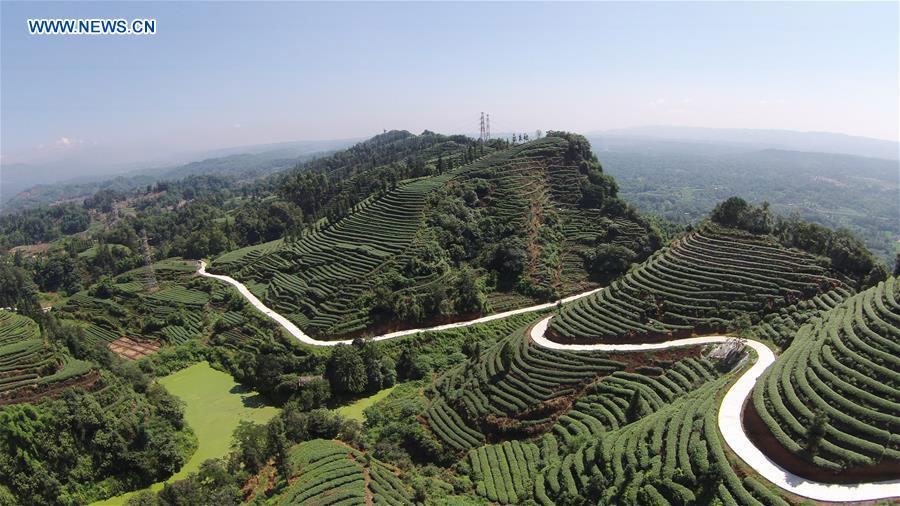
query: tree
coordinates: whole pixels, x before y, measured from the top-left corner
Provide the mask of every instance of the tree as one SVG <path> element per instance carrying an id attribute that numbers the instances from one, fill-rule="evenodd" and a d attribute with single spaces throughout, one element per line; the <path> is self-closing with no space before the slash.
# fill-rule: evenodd
<path id="1" fill-rule="evenodd" d="M 817 454 L 820 445 L 825 435 L 829 419 L 827 415 L 823 410 L 820 409 L 815 411 L 811 426 L 807 429 L 806 449 L 810 454 L 815 455 Z"/>
<path id="2" fill-rule="evenodd" d="M 632 394 L 626 413 L 626 417 L 629 422 L 633 422 L 642 418 L 652 411 L 647 402 L 643 397 L 642 391 L 639 389 L 635 389 Z"/>
<path id="3" fill-rule="evenodd" d="M 383 386 L 384 380 L 384 372 L 381 365 L 381 356 L 380 351 L 375 343 L 370 340 L 366 340 L 357 338 L 353 342 L 353 346 L 358 350 L 366 375 L 366 390 L 373 392 L 380 390 Z"/>
<path id="4" fill-rule="evenodd" d="M 331 395 L 330 383 L 323 379 L 317 378 L 310 381 L 303 382 L 298 386 L 299 392 L 296 398 L 299 405 L 302 409 L 307 410 L 313 409 L 322 406 L 330 399 Z M 300 380 L 299 377 L 295 379 L 299 384 Z"/>
<path id="5" fill-rule="evenodd" d="M 430 365 L 421 357 L 413 346 L 407 344 L 401 352 L 396 367 L 399 379 L 403 379 L 416 380 L 425 377 L 431 370 Z"/>
<path id="6" fill-rule="evenodd" d="M 0 262 L 0 307 L 14 307 L 24 314 L 30 314 L 38 308 L 37 289 L 25 270 L 4 262 Z M 33 311 L 27 311 L 29 307 Z"/>
<path id="7" fill-rule="evenodd" d="M 289 456 L 290 444 L 287 437 L 284 424 L 280 416 L 277 416 L 267 424 L 267 439 L 268 453 L 274 457 L 275 467 L 285 481 L 289 480 L 293 472 Z"/>
<path id="8" fill-rule="evenodd" d="M 767 234 L 772 232 L 774 227 L 774 220 L 768 203 L 764 202 L 759 206 L 752 206 L 739 197 L 732 197 L 714 207 L 711 216 L 711 220 L 724 226 L 742 229 L 755 234 Z"/>
<path id="9" fill-rule="evenodd" d="M 587 259 L 588 271 L 593 279 L 606 279 L 614 277 L 627 271 L 632 262 L 637 258 L 637 254 L 631 249 L 621 245 L 605 243 L 597 246 Z"/>
<path id="10" fill-rule="evenodd" d="M 484 288 L 475 271 L 470 266 L 463 266 L 460 270 L 456 280 L 455 286 L 456 298 L 455 306 L 458 311 L 462 313 L 480 313 L 486 310 L 487 304 L 487 298 L 484 293 Z"/>
<path id="11" fill-rule="evenodd" d="M 494 253 L 493 260 L 490 265 L 498 273 L 498 282 L 501 288 L 507 289 L 515 285 L 516 281 L 524 270 L 526 262 L 527 255 L 521 240 L 514 237 L 508 237 L 499 243 Z"/>
<path id="12" fill-rule="evenodd" d="M 580 204 L 582 207 L 596 209 L 602 208 L 608 199 L 614 199 L 618 193 L 618 186 L 614 178 L 602 172 L 598 165 L 587 169 L 586 177 L 582 178 L 580 184 L 580 188 L 582 196 Z"/>
<path id="13" fill-rule="evenodd" d="M 332 392 L 336 394 L 357 394 L 365 391 L 367 386 L 367 371 L 356 347 L 345 345 L 337 345 L 332 350 L 326 365 L 325 376 L 331 387 Z"/>
<path id="14" fill-rule="evenodd" d="M 267 451 L 266 426 L 243 420 L 239 423 L 232 436 L 233 441 L 232 446 L 238 453 L 240 460 L 249 473 L 256 473 L 263 466 L 267 458 Z"/>

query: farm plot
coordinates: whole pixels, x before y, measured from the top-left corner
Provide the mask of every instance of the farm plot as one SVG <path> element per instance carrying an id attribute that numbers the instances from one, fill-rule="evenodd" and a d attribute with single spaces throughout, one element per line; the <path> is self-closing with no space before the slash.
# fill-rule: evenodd
<path id="1" fill-rule="evenodd" d="M 136 360 L 152 354 L 159 350 L 160 344 L 154 341 L 137 340 L 127 337 L 123 337 L 113 341 L 108 344 L 108 348 L 119 356 L 128 360 Z"/>
<path id="2" fill-rule="evenodd" d="M 88 377 L 92 370 L 90 363 L 75 359 L 53 350 L 42 338 L 37 324 L 29 318 L 15 313 L 0 310 L 0 403 L 8 403 L 34 399 L 55 392 L 69 384 Z"/>
<path id="3" fill-rule="evenodd" d="M 371 457 L 365 458 L 363 453 L 337 441 L 319 439 L 301 443 L 292 448 L 289 457 L 291 464 L 299 473 L 292 478 L 288 487 L 272 500 L 273 504 L 286 505 L 292 504 L 317 505 L 366 505 L 368 495 L 374 504 L 403 505 L 412 503 L 412 491 L 395 473 L 391 467 Z"/>
<path id="4" fill-rule="evenodd" d="M 442 375 L 424 390 L 430 400 L 424 419 L 430 430 L 446 448 L 460 453 L 484 445 L 487 440 L 533 438 L 551 430 L 564 444 L 630 423 L 627 407 L 635 391 L 642 395 L 641 405 L 651 411 L 687 392 L 716 375 L 710 363 L 700 358 L 700 347 L 685 347 L 664 352 L 640 353 L 570 352 L 539 347 L 526 338 L 527 327 L 521 327 L 476 357 Z M 665 373 L 659 367 L 669 367 Z"/>
<path id="5" fill-rule="evenodd" d="M 825 313 L 824 317 L 802 326 L 788 349 L 760 379 L 753 393 L 753 402 L 745 414 L 745 422 L 755 429 L 751 434 L 783 466 L 800 475 L 826 481 L 872 481 L 876 479 L 896 479 L 900 474 L 900 334 L 900 282 L 894 276 L 876 286 L 851 297 Z"/>
<path id="6" fill-rule="evenodd" d="M 85 336 L 93 343 L 118 349 L 127 355 L 126 350 L 135 350 L 133 341 L 150 341 L 159 344 L 175 344 L 205 338 L 209 333 L 216 314 L 228 312 L 228 306 L 224 303 L 225 289 L 217 284 L 195 276 L 196 263 L 171 259 L 153 264 L 158 280 L 158 289 L 150 291 L 145 284 L 145 267 L 127 272 L 116 277 L 108 291 L 100 291 L 95 287 L 75 294 L 58 310 L 62 318 L 72 320 L 83 329 Z M 236 311 L 227 318 L 234 323 L 239 323 L 240 317 Z M 152 350 L 144 349 L 139 355 Z"/>
<path id="7" fill-rule="evenodd" d="M 819 296 L 838 301 L 852 293 L 852 288 L 835 277 L 812 256 L 797 250 L 785 248 L 765 237 L 707 224 L 654 255 L 603 291 L 563 308 L 562 314 L 551 321 L 549 337 L 560 340 L 594 341 L 598 340 L 646 342 L 649 338 L 657 340 L 725 329 L 734 318 L 746 312 L 776 312 L 780 308 Z"/>
<path id="8" fill-rule="evenodd" d="M 525 337 L 526 327 L 518 329 L 476 358 L 445 373 L 425 390 L 431 401 L 425 417 L 431 430 L 443 444 L 457 451 L 469 450 L 484 443 L 484 434 L 533 435 L 547 430 L 561 410 L 567 406 L 569 398 L 585 385 L 598 377 L 625 368 L 627 364 L 596 354 L 581 354 L 575 357 L 572 353 L 541 348 L 533 345 Z"/>
<path id="9" fill-rule="evenodd" d="M 491 501 L 503 504 L 518 504 L 530 495 L 540 462 L 540 450 L 536 444 L 516 441 L 508 441 L 501 444 L 484 446 L 470 451 L 467 456 L 471 467 L 477 493 Z"/>
<path id="10" fill-rule="evenodd" d="M 586 496 L 600 504 L 696 504 L 787 505 L 784 500 L 751 477 L 739 478 L 728 461 L 716 426 L 718 395 L 727 385 L 731 374 L 706 382 L 696 389 L 658 407 L 655 411 L 618 428 L 600 433 L 597 437 L 584 440 L 583 444 L 568 447 L 565 453 L 555 453 L 555 440 L 546 437 L 544 447 L 548 462 L 535 484 L 534 497 L 540 503 L 549 506 L 567 498 Z"/>

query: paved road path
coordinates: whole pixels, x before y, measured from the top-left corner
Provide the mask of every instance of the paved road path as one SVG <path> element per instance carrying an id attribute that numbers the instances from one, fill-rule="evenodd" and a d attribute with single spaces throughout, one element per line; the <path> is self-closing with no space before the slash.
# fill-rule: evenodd
<path id="1" fill-rule="evenodd" d="M 213 274 L 206 272 L 206 262 L 200 260 L 200 267 L 198 271 L 200 275 L 217 279 L 232 285 L 256 308 L 280 324 L 292 335 L 303 343 L 315 346 L 333 346 L 339 344 L 350 344 L 353 340 L 320 340 L 310 337 L 286 318 L 263 304 L 257 297 L 253 295 L 245 285 L 228 276 Z M 380 341 L 424 332 L 437 331 L 465 327 L 530 312 L 551 309 L 559 303 L 567 303 L 587 296 L 597 292 L 599 288 L 564 298 L 559 301 L 537 305 L 495 314 L 467 321 L 452 323 L 431 327 L 398 331 L 374 337 L 371 340 Z"/>
<path id="2" fill-rule="evenodd" d="M 757 380 L 776 359 L 773 353 L 765 344 L 744 338 L 743 343 L 756 351 L 758 357 L 756 362 L 733 384 L 724 397 L 718 414 L 718 426 L 728 446 L 749 466 L 766 479 L 789 492 L 818 501 L 841 502 L 875 500 L 900 497 L 900 480 L 849 485 L 821 483 L 808 480 L 788 472 L 764 455 L 748 438 L 742 427 L 741 414 L 745 400 L 749 397 Z M 638 344 L 565 344 L 553 342 L 545 337 L 551 315 L 531 327 L 530 337 L 537 345 L 553 349 L 575 351 L 635 351 L 664 349 L 674 347 L 727 342 L 729 336 L 708 336 L 681 339 L 658 343 Z M 240 282 L 230 277 L 206 272 L 206 263 L 201 260 L 198 274 L 217 279 L 232 285 L 256 308 L 280 324 L 292 335 L 302 342 L 313 346 L 331 346 L 350 343 L 350 340 L 321 341 L 307 335 L 288 319 L 267 307 Z M 464 327 L 524 313 L 553 308 L 558 303 L 554 302 L 506 312 L 467 321 L 420 329 L 412 329 L 385 334 L 371 339 L 379 341 L 424 332 Z M 565 298 L 557 302 L 567 303 L 592 294 L 601 289 L 597 289 Z"/>

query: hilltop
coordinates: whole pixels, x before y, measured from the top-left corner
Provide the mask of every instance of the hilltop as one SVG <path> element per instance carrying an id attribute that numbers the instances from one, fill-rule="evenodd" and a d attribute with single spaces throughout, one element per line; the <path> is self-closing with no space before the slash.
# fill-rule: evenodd
<path id="1" fill-rule="evenodd" d="M 618 199 L 615 181 L 604 173 L 583 136 L 552 132 L 545 138 L 510 146 L 497 142 L 484 146 L 461 137 L 445 137 L 429 133 L 418 136 L 397 132 L 378 137 L 329 158 L 320 159 L 294 177 L 286 179 L 275 192 L 307 212 L 325 216 L 299 235 L 227 253 L 215 259 L 211 267 L 247 283 L 259 298 L 313 334 L 329 336 L 442 321 L 508 309 L 554 299 L 592 287 L 605 273 L 597 266 L 614 254 L 622 265 L 645 258 L 662 242 L 657 229 Z M 363 157 L 362 168 L 344 161 Z"/>

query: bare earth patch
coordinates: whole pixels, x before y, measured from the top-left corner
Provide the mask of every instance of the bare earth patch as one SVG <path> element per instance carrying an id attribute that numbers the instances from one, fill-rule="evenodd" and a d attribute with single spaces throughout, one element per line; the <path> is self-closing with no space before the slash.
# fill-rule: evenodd
<path id="1" fill-rule="evenodd" d="M 108 348 L 113 352 L 125 359 L 132 360 L 136 360 L 154 353 L 159 350 L 160 346 L 159 341 L 134 339 L 127 337 L 123 337 L 108 343 Z"/>

